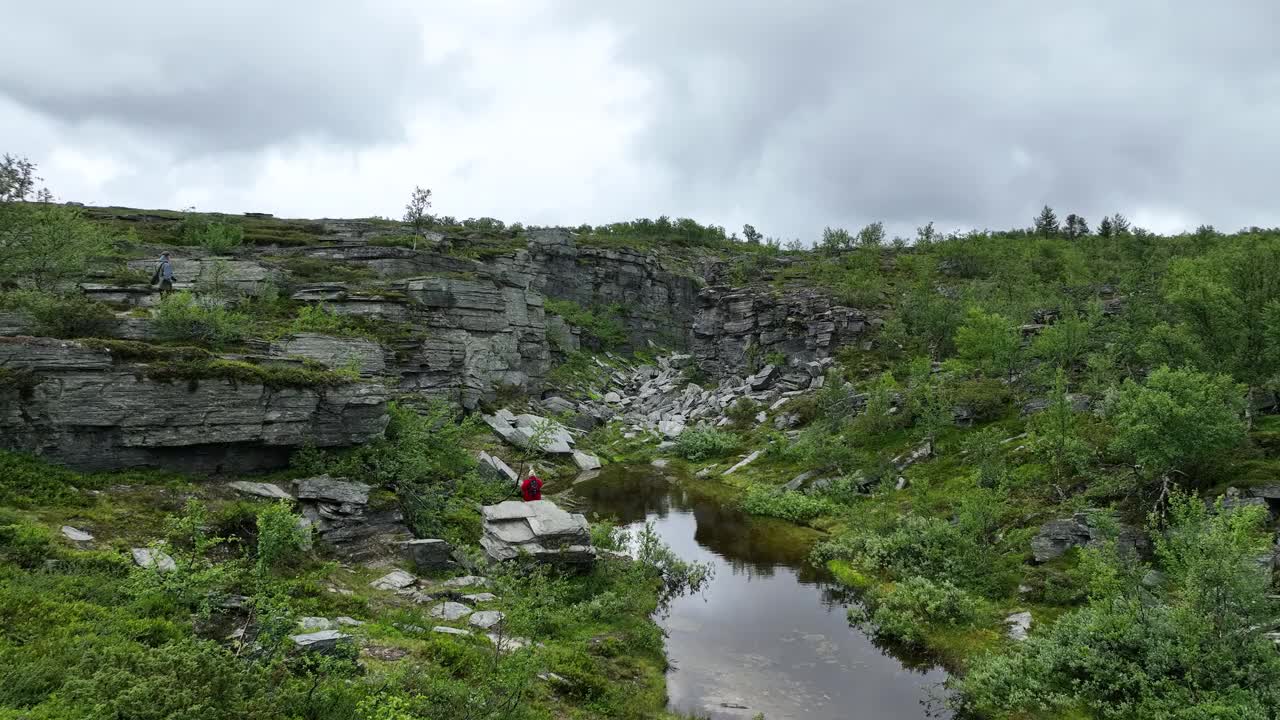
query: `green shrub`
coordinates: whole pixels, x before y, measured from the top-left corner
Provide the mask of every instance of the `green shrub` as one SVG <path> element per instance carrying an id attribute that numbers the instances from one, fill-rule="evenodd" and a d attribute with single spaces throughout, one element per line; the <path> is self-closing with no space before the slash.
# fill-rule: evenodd
<path id="1" fill-rule="evenodd" d="M 63 295 L 38 291 L 19 291 L 6 294 L 0 301 L 0 307 L 28 312 L 34 321 L 33 332 L 39 335 L 60 338 L 72 338 L 89 337 L 105 333 L 115 321 L 114 313 L 105 305 L 78 294 Z"/>
<path id="2" fill-rule="evenodd" d="M 572 301 L 547 298 L 545 302 L 546 311 L 561 317 L 568 323 L 581 329 L 584 341 L 600 350 L 611 350 L 625 345 L 628 340 L 626 330 L 620 319 L 625 311 L 620 304 L 593 308 L 585 308 Z"/>
<path id="3" fill-rule="evenodd" d="M 756 486 L 749 489 L 743 497 L 741 503 L 742 510 L 750 514 L 774 517 L 794 522 L 803 523 L 821 516 L 835 514 L 839 511 L 839 506 L 826 498 L 790 491 L 780 491 L 776 488 L 764 486 Z"/>
<path id="4" fill-rule="evenodd" d="M 753 424 L 757 415 L 761 411 L 761 406 L 753 400 L 747 397 L 743 396 L 738 399 L 726 409 L 725 414 L 730 419 L 739 427 L 748 427 Z"/>
<path id="5" fill-rule="evenodd" d="M 673 451 L 679 456 L 695 462 L 711 458 L 723 457 L 737 448 L 739 443 L 738 437 L 732 433 L 710 428 L 687 429 L 676 439 Z"/>
<path id="6" fill-rule="evenodd" d="M 87 220 L 80 209 L 63 205 L 16 203 L 0 203 L 0 283 L 7 281 L 44 291 L 53 291 L 64 284 L 77 282 L 85 278 L 95 262 L 112 251 L 112 240 L 103 227 Z"/>
<path id="7" fill-rule="evenodd" d="M 951 398 L 954 403 L 971 411 L 975 420 L 980 422 L 997 419 L 1003 415 L 1008 408 L 1012 395 L 1008 386 L 996 379 L 984 378 L 975 378 L 956 381 L 951 387 Z"/>
<path id="8" fill-rule="evenodd" d="M 152 320 L 152 329 L 160 340 L 172 342 L 191 342 L 216 349 L 223 349 L 241 343 L 250 332 L 252 325 L 251 320 L 244 314 L 201 299 L 185 292 L 171 294 L 162 299 L 156 310 Z"/>
<path id="9" fill-rule="evenodd" d="M 870 632 L 911 645 L 922 645 L 930 626 L 959 626 L 973 623 L 979 615 L 980 603 L 962 589 L 945 580 L 936 582 L 920 576 L 913 576 L 893 585 L 872 588 L 863 598 L 864 604 L 848 610 L 849 622 Z"/>
<path id="10" fill-rule="evenodd" d="M 1008 319 L 998 314 L 984 312 L 973 307 L 968 313 L 964 321 L 956 331 L 955 343 L 959 357 L 986 375 L 996 377 L 1008 375 L 1017 365 L 1021 348 L 1021 338 L 1018 328 Z"/>
<path id="11" fill-rule="evenodd" d="M 47 528 L 25 522 L 7 512 L 2 512 L 0 516 L 0 562 L 9 563 L 22 568 L 35 568 L 43 564 L 44 560 L 53 553 L 53 534 Z"/>
<path id="12" fill-rule="evenodd" d="M 300 526 L 301 517 L 293 513 L 290 505 L 286 500 L 266 505 L 258 512 L 256 522 L 257 531 L 256 570 L 260 576 L 264 576 L 274 568 L 295 562 L 309 542 L 310 526 Z"/>
<path id="13" fill-rule="evenodd" d="M 214 253 L 224 253 L 242 245 L 244 241 L 244 230 L 242 225 L 224 222 L 216 222 L 201 216 L 189 215 L 180 223 L 179 231 L 182 244 L 200 246 Z"/>
<path id="14" fill-rule="evenodd" d="M 349 317 L 339 314 L 323 304 L 316 305 L 305 305 L 301 307 L 287 328 L 287 333 L 315 333 L 333 335 L 349 334 L 352 324 Z"/>
<path id="15" fill-rule="evenodd" d="M 818 545 L 813 553 L 818 560 L 849 559 L 893 578 L 924 577 L 939 581 L 946 581 L 989 598 L 1003 597 L 1019 581 L 1021 554 L 1013 549 L 1021 537 L 1010 534 L 1000 537 L 1000 514 L 1002 506 L 995 491 L 975 490 L 967 494 L 956 509 L 956 523 L 937 517 L 910 514 L 898 516 L 887 530 L 859 527 Z"/>
<path id="16" fill-rule="evenodd" d="M 459 423 L 455 410 L 440 402 L 424 408 L 422 415 L 407 407 L 394 403 L 389 406 L 390 421 L 383 438 L 351 450 L 341 451 L 305 449 L 294 455 L 294 468 L 308 475 L 327 473 L 395 491 L 408 521 L 421 537 L 444 537 L 451 540 L 473 542 L 478 541 L 479 525 L 473 521 L 478 515 L 474 507 L 477 503 L 488 504 L 512 498 L 512 488 L 507 482 L 487 480 L 475 473 L 475 461 L 464 442 L 481 428 L 478 416 L 472 415 Z"/>
<path id="17" fill-rule="evenodd" d="M 1155 548 L 1165 580 L 1155 592 L 1140 584 L 1146 568 L 1111 550 L 1085 550 L 1081 561 L 1089 564 L 1090 604 L 1068 613 L 1007 652 L 981 657 L 957 684 L 956 706 L 977 716 L 1021 716 L 1050 711 L 1138 720 L 1144 718 L 1268 718 L 1280 704 L 1280 655 L 1257 628 L 1274 622 L 1278 603 L 1266 598 L 1268 579 L 1254 559 L 1270 540 L 1260 531 L 1263 512 L 1257 508 L 1211 514 L 1198 498 L 1174 495 L 1169 525 Z"/>

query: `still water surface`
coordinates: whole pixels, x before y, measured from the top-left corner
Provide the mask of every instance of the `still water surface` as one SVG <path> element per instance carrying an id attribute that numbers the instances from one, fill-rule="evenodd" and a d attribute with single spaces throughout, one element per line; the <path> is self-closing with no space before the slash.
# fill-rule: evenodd
<path id="1" fill-rule="evenodd" d="M 741 514 L 725 501 L 724 486 L 677 476 L 674 471 L 645 466 L 610 466 L 596 477 L 576 482 L 569 496 L 593 520 L 609 518 L 634 530 L 650 520 L 665 542 L 683 559 L 712 563 L 716 575 L 701 593 L 676 599 L 662 623 L 668 633 L 667 652 L 674 667 L 667 676 L 671 710 L 717 719 L 746 719 L 762 712 L 768 720 L 909 720 L 944 717 L 937 700 L 945 673 L 928 665 L 896 658 L 846 623 L 846 609 L 852 601 L 826 573 L 806 560 L 818 534 L 781 522 Z"/>

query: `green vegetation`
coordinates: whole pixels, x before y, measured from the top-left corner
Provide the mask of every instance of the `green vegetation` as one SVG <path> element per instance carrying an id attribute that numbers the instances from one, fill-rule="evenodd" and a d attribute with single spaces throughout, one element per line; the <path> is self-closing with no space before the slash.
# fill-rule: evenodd
<path id="1" fill-rule="evenodd" d="M 80 209 L 61 205 L 0 202 L 0 284 L 10 284 L 52 292 L 60 292 L 86 277 L 93 262 L 114 252 L 117 241 L 102 227 L 86 220 Z"/>
<path id="2" fill-rule="evenodd" d="M 637 561 L 603 559 L 587 574 L 562 574 L 544 569 L 494 568 L 487 572 L 505 619 L 498 633 L 527 641 L 523 647 L 500 653 L 483 635 L 453 636 L 424 630 L 442 623 L 423 607 L 367 585 L 386 570 L 345 569 L 310 552 L 290 503 L 228 501 L 215 486 L 192 485 L 180 478 L 122 473 L 85 475 L 48 466 L 24 455 L 0 454 L 0 619 L 0 716 L 52 718 L 144 717 L 369 719 L 435 717 L 547 720 L 558 717 L 640 719 L 658 716 L 664 703 L 662 633 L 649 616 L 675 594 L 698 589 L 707 569 L 680 561 L 649 530 L 639 534 Z M 387 441 L 370 450 L 306 453 L 290 476 L 328 468 L 379 483 L 377 503 L 386 488 L 427 498 L 440 491 L 451 498 L 444 503 L 412 502 L 415 524 L 455 531 L 470 527 L 474 500 L 497 496 L 475 483 L 469 453 L 462 445 L 476 429 L 438 406 L 423 417 L 398 408 Z M 326 655 L 296 651 L 290 638 L 301 616 L 358 617 L 366 624 L 344 630 L 358 639 Z M 134 567 L 126 548 L 141 546 L 172 556 L 175 570 Z M 74 547 L 55 532 L 63 521 L 94 531 L 94 549 Z M 607 548 L 630 544 L 616 530 L 600 527 L 593 535 Z"/>
<path id="3" fill-rule="evenodd" d="M 624 327 L 619 318 L 623 315 L 624 309 L 618 305 L 599 308 L 585 308 L 572 301 L 547 298 L 545 304 L 547 312 L 560 316 L 568 323 L 581 329 L 583 342 L 594 350 L 611 350 L 626 344 L 628 338 Z"/>
<path id="4" fill-rule="evenodd" d="M 161 300 L 152 319 L 152 329 L 161 341 L 194 343 L 215 349 L 224 349 L 241 344 L 250 332 L 252 319 L 244 313 L 231 309 L 211 298 L 200 298 L 188 293 L 174 293 Z"/>
<path id="5" fill-rule="evenodd" d="M 832 229 L 817 252 L 793 254 L 785 265 L 762 263 L 752 276 L 781 288 L 816 284 L 884 321 L 870 349 L 844 349 L 820 392 L 791 404 L 803 422 L 797 434 L 785 435 L 751 419 L 762 408 L 746 402 L 731 409 L 742 448 L 764 448 L 763 457 L 728 479 L 741 488 L 743 509 L 831 531 L 815 552 L 862 600 L 850 620 L 887 642 L 925 650 L 955 671 L 953 702 L 964 717 L 1031 718 L 1266 717 L 1275 705 L 1275 651 L 1261 633 L 1280 624 L 1274 577 L 1258 564 L 1271 555 L 1275 527 L 1261 528 L 1256 506 L 1206 511 L 1204 502 L 1232 486 L 1242 490 L 1280 482 L 1273 401 L 1280 379 L 1274 360 L 1280 339 L 1280 285 L 1264 267 L 1280 250 L 1280 231 L 1253 228 L 1233 235 L 1207 232 L 1160 238 L 1111 217 L 1092 235 L 1081 217 L 1041 217 L 1033 230 L 941 235 L 925 227 L 911 248 Z M 1033 562 L 1031 541 L 1047 520 L 1088 517 L 1094 542 L 1044 562 Z M 1019 611 L 1032 613 L 1030 641 L 1008 641 L 1003 618 Z M 814 489 L 788 493 L 777 486 L 804 471 L 829 479 Z M 708 457 L 719 469 L 733 460 Z"/>
<path id="6" fill-rule="evenodd" d="M 16 290 L 0 294 L 0 309 L 28 314 L 33 322 L 32 332 L 37 335 L 59 338 L 76 338 L 96 335 L 108 331 L 115 319 L 114 313 L 106 305 L 89 299 L 81 294 L 73 292 L 64 294 L 31 290 Z"/>
<path id="7" fill-rule="evenodd" d="M 203 380 L 223 380 L 235 383 L 257 384 L 276 389 L 287 388 L 318 388 L 333 387 L 352 383 L 358 380 L 358 373 L 348 370 L 331 370 L 318 363 L 307 361 L 298 366 L 286 364 L 256 364 L 244 361 L 223 359 L 207 359 L 153 364 L 146 368 L 146 375 L 155 380 L 165 382 L 184 382 L 194 385 Z"/>
<path id="8" fill-rule="evenodd" d="M 696 462 L 708 459 L 724 457 L 735 450 L 740 444 L 739 438 L 732 433 L 714 429 L 691 428 L 685 430 L 676 440 L 673 450 L 675 454 L 687 460 Z"/>
<path id="9" fill-rule="evenodd" d="M 805 522 L 836 511 L 838 507 L 824 498 L 793 491 L 778 491 L 772 488 L 758 487 L 751 487 L 741 501 L 741 506 L 744 511 L 753 514 L 778 518 L 794 522 Z"/>
<path id="10" fill-rule="evenodd" d="M 1198 499 L 1180 494 L 1173 499 L 1166 527 L 1158 528 L 1155 558 L 1162 575 L 1155 590 L 1143 585 L 1147 565 L 1119 556 L 1115 549 L 1086 552 L 1089 601 L 1009 653 L 982 657 L 958 684 L 963 709 L 984 716 L 1052 711 L 1111 717 L 1268 717 L 1280 703 L 1280 657 L 1271 641 L 1260 636 L 1256 628 L 1275 624 L 1274 606 L 1265 599 L 1270 579 L 1253 559 L 1269 544 L 1260 529 L 1263 512 L 1256 507 L 1227 513 L 1210 513 Z"/>
<path id="11" fill-rule="evenodd" d="M 190 214 L 177 226 L 181 245 L 199 246 L 213 253 L 225 253 L 241 246 L 245 239 L 244 229 L 241 225 L 229 222 L 214 220 L 208 216 Z"/>

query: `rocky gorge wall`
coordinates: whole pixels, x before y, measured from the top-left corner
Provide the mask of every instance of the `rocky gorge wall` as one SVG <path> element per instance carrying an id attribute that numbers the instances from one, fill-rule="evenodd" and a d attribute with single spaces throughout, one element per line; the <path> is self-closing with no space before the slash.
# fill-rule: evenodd
<path id="1" fill-rule="evenodd" d="M 201 472 L 235 471 L 283 465 L 292 449 L 302 446 L 331 447 L 356 445 L 379 437 L 387 426 L 387 389 L 377 382 L 354 382 L 332 387 L 276 387 L 229 378 L 165 379 L 153 376 L 147 363 L 123 362 L 109 351 L 76 342 L 38 338 L 0 338 L 0 367 L 8 372 L 0 386 L 0 438 L 4 447 L 37 453 L 79 469 L 92 470 L 141 466 L 155 466 Z"/>
<path id="2" fill-rule="evenodd" d="M 122 362 L 107 351 L 72 342 L 35 338 L 29 317 L 0 314 L 0 446 L 38 452 L 83 469 L 155 464 L 197 470 L 238 470 L 281 465 L 297 446 L 351 446 L 378 437 L 387 422 L 386 402 L 397 397 L 442 399 L 471 410 L 507 391 L 543 395 L 557 337 L 575 339 L 576 330 L 546 311 L 544 297 L 572 301 L 585 308 L 616 306 L 631 349 L 654 344 L 689 352 L 704 373 L 712 377 L 749 373 L 781 356 L 800 376 L 802 366 L 864 336 L 869 321 L 861 311 L 836 305 L 815 291 L 712 286 L 656 252 L 581 246 L 564 230 L 531 230 L 523 244 L 474 260 L 429 244 L 423 249 L 367 244 L 355 223 L 347 223 L 332 243 L 280 248 L 252 248 L 223 259 L 187 247 L 173 250 L 179 288 L 207 295 L 257 295 L 276 287 L 299 303 L 319 305 L 383 331 L 362 338 L 303 331 L 249 342 L 253 362 L 287 364 L 306 360 L 333 369 L 356 370 L 360 380 L 331 387 L 275 387 L 212 377 L 189 383 L 155 379 L 145 363 Z M 98 279 L 81 286 L 86 295 L 119 308 L 110 337 L 153 343 L 157 335 L 145 310 L 159 301 L 151 286 Z M 129 264 L 144 272 L 152 261 L 136 260 Z"/>

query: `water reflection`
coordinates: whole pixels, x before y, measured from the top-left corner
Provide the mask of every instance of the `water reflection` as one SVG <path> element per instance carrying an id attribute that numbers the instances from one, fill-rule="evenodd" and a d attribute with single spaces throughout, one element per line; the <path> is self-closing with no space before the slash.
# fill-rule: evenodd
<path id="1" fill-rule="evenodd" d="M 667 651 L 674 667 L 667 680 L 672 709 L 714 718 L 748 718 L 763 712 L 769 720 L 792 718 L 831 720 L 848 718 L 891 719 L 938 717 L 926 711 L 931 689 L 946 677 L 939 671 L 914 661 L 904 664 L 847 624 L 844 611 L 853 598 L 822 569 L 807 560 L 818 534 L 783 522 L 748 516 L 734 510 L 724 486 L 697 481 L 648 466 L 610 466 L 595 477 L 573 485 L 573 499 L 595 519 L 608 518 L 627 527 L 653 521 L 659 534 L 682 558 L 714 564 L 715 576 L 701 594 L 675 599 L 663 623 L 668 633 Z"/>

